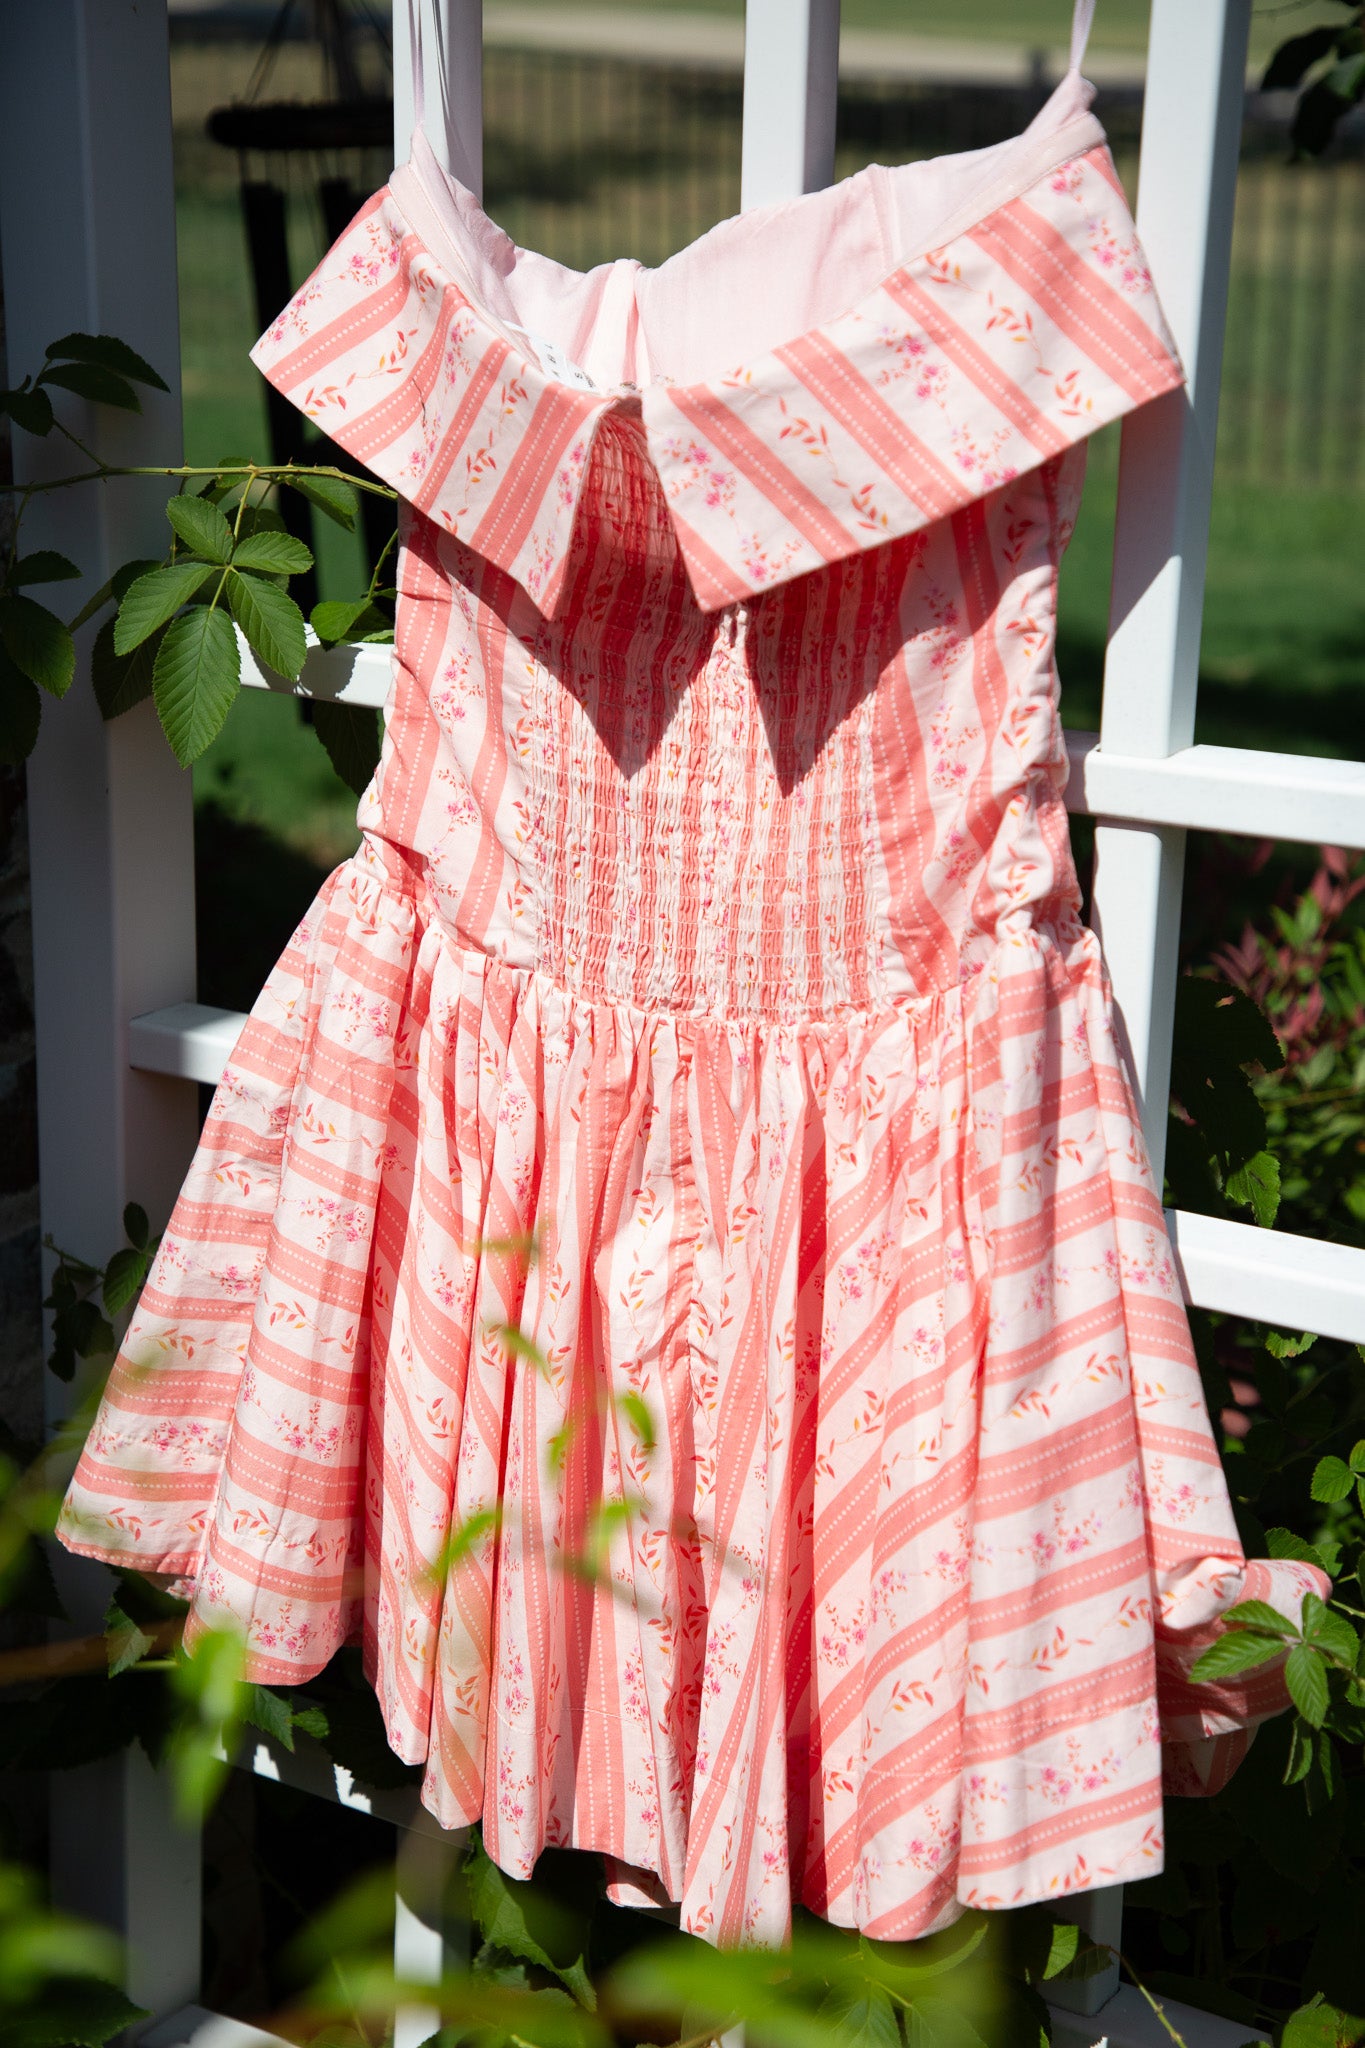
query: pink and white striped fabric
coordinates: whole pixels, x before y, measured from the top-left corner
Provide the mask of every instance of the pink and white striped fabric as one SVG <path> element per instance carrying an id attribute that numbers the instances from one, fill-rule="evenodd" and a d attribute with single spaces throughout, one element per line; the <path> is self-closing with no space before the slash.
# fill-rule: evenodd
<path id="1" fill-rule="evenodd" d="M 1085 434 L 1182 380 L 1085 86 L 1073 72 L 1024 137 L 970 157 L 861 173 L 827 193 L 726 223 L 655 273 L 624 262 L 581 276 L 513 248 L 423 149 L 364 210 L 255 351 L 267 376 L 405 499 L 394 687 L 381 766 L 360 807 L 363 849 L 332 877 L 265 989 L 231 1061 L 63 1512 L 69 1547 L 192 1582 L 191 1630 L 240 1626 L 258 1680 L 301 1681 L 358 1634 L 396 1752 L 425 1768 L 423 1798 L 445 1824 L 482 1820 L 490 1853 L 523 1876 L 549 1842 L 604 1851 L 623 1899 L 681 1899 L 684 1926 L 722 1942 L 780 1940 L 794 1900 L 881 1938 L 924 1934 L 970 1905 L 1005 1906 L 1153 1873 L 1162 1862 L 1161 1783 L 1215 1789 L 1283 1695 L 1279 1672 L 1198 1688 L 1186 1676 L 1230 1602 L 1254 1595 L 1293 1615 L 1320 1574 L 1242 1558 L 1092 937 L 1078 920 L 1053 653 L 1058 562 L 1071 528 Z"/>

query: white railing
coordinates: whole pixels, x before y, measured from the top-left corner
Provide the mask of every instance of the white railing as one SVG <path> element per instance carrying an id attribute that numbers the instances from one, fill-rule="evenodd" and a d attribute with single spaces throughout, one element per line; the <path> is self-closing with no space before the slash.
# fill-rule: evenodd
<path id="1" fill-rule="evenodd" d="M 1154 0 L 1137 220 L 1191 383 L 1124 426 L 1111 626 L 1101 735 L 1072 735 L 1068 806 L 1098 818 L 1095 903 L 1153 1158 L 1162 1161 L 1185 831 L 1196 828 L 1365 845 L 1365 764 L 1192 745 L 1214 442 L 1250 0 Z M 45 728 L 30 774 L 43 1229 L 96 1262 L 115 1240 L 125 1199 L 168 1210 L 194 1141 L 196 1083 L 218 1078 L 241 1018 L 195 1004 L 190 781 L 176 771 L 148 705 L 107 727 L 81 691 Z M 0 0 L 0 242 L 11 362 L 20 375 L 53 336 L 74 328 L 122 334 L 163 369 L 179 360 L 165 13 L 92 0 Z M 164 1783 L 138 1755 L 62 1776 L 54 1798 L 54 1885 L 63 1903 L 94 1913 L 128 1936 L 131 1993 L 163 2016 L 148 2041 L 231 2048 L 242 2032 L 197 2008 L 199 1925 L 198 1849 L 168 1826 Z M 744 204 L 792 196 L 832 175 L 838 38 L 838 0 L 748 0 L 743 153 Z M 1365 1340 L 1365 1252 L 1179 1212 L 1168 1216 L 1188 1301 L 1343 1338 Z M 397 1952 L 410 1979 L 436 1982 L 448 1953 L 438 1900 L 453 1849 L 407 1796 L 369 1794 L 304 1746 L 296 1759 L 260 1741 L 244 1760 L 249 1768 L 392 1820 L 399 1831 Z M 481 160 L 480 0 L 422 0 L 428 23 L 427 128 L 474 178 Z M 156 486 L 40 503 L 25 538 L 79 557 L 94 584 L 160 530 Z M 1082 2048 L 1103 2031 L 1114 2048 L 1165 2041 L 1144 2006 L 1109 1975 L 1082 1986 L 1075 2002 L 1103 2019 L 1058 2015 L 1057 2048 Z M 382 706 L 390 664 L 384 650 L 314 651 L 297 693 Z M 87 428 L 105 454 L 176 457 L 180 416 L 173 396 L 134 426 L 93 416 Z M 1189 2048 L 1235 2048 L 1247 2029 L 1183 2010 L 1174 2015 Z M 1121 1894 L 1110 1890 L 1076 1903 L 1095 1936 L 1117 1942 Z M 427 2009 L 400 2014 L 397 2048 L 412 2048 L 433 2026 Z M 405 78 L 406 7 L 395 6 L 396 77 Z M 405 157 L 412 115 L 396 93 L 396 156 Z M 24 442 L 18 455 L 38 472 L 60 452 Z M 246 659 L 249 685 L 291 690 Z"/>

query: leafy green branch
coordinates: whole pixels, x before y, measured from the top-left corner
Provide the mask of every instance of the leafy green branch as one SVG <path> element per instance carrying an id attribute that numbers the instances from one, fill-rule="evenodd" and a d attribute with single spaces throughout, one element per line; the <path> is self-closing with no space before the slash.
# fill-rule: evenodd
<path id="1" fill-rule="evenodd" d="M 137 387 L 168 388 L 153 367 L 116 337 L 74 334 L 49 347 L 40 371 L 0 397 L 0 414 L 31 435 L 60 433 L 82 451 L 91 467 L 69 475 L 4 486 L 16 500 L 11 539 L 0 567 L 0 761 L 17 764 L 31 754 L 40 730 L 43 694 L 62 699 L 76 677 L 75 631 L 113 605 L 91 648 L 91 677 L 103 717 L 115 718 L 150 696 L 177 761 L 190 766 L 215 740 L 241 687 L 241 641 L 264 667 L 296 684 L 309 649 L 303 614 L 288 589 L 290 579 L 313 569 L 313 551 L 287 531 L 275 500 L 288 489 L 347 531 L 355 529 L 358 490 L 394 499 L 391 488 L 325 464 L 120 465 L 103 462 L 57 417 L 51 392 L 66 390 L 90 402 L 140 411 Z M 45 493 L 118 478 L 155 476 L 179 483 L 165 510 L 171 534 L 165 558 L 123 564 L 69 623 L 28 593 L 35 586 L 80 578 L 79 566 L 52 549 L 21 553 L 23 518 L 32 500 Z M 315 605 L 311 623 L 321 645 L 391 640 L 396 588 L 380 581 L 391 541 L 360 598 Z M 354 790 L 363 791 L 378 761 L 378 716 L 346 705 L 326 705 L 314 725 L 337 770 Z"/>

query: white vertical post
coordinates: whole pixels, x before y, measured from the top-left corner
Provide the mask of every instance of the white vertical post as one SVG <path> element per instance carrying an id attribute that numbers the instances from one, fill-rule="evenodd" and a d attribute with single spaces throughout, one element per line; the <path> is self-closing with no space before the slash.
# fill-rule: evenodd
<path id="1" fill-rule="evenodd" d="M 416 116 L 420 113 L 426 137 L 444 167 L 479 197 L 482 190 L 482 0 L 411 0 L 411 13 L 420 29 L 424 75 L 424 108 L 415 108 L 409 0 L 396 0 L 393 12 L 394 127 L 395 164 L 407 161 Z"/>
<path id="2" fill-rule="evenodd" d="M 394 121 L 395 164 L 407 161 L 414 124 L 420 116 L 426 137 L 442 165 L 478 196 L 482 191 L 482 0 L 413 0 L 411 24 L 407 0 L 396 0 L 393 13 Z M 414 1827 L 399 1829 L 395 1860 L 394 1975 L 409 1985 L 440 1986 L 448 1971 L 468 1965 L 468 1929 L 451 1923 L 447 1896 L 451 1879 L 466 1846 L 466 1832 L 445 1833 L 424 1813 Z M 394 2016 L 393 2048 L 417 2048 L 441 2026 L 440 2006 L 414 2002 L 401 2005 Z M 421 36 L 423 107 L 415 106 L 415 69 L 409 32 L 414 24 Z"/>
<path id="3" fill-rule="evenodd" d="M 121 1207 L 131 1198 L 164 1221 L 193 1148 L 197 1121 L 194 1085 L 130 1070 L 126 1029 L 132 1015 L 195 995 L 191 780 L 175 765 L 149 702 L 107 727 L 99 716 L 83 659 L 67 701 L 44 701 L 42 735 L 29 769 L 42 1227 L 64 1248 L 101 1265 L 121 1241 Z M 180 460 L 179 341 L 166 8 L 122 0 L 0 0 L 0 230 L 10 382 L 40 367 L 45 345 L 73 330 L 119 335 L 149 359 L 172 388 L 169 397 L 147 392 L 141 418 L 58 395 L 60 413 L 106 460 L 139 463 Z M 135 1755 L 56 1776 L 53 1795 L 53 1884 L 61 1903 L 104 1919 L 129 1941 L 129 1993 L 159 2012 L 196 1997 L 199 1971 L 199 1842 L 171 1824 L 165 1780 Z M 167 489 L 155 482 L 84 487 L 35 499 L 23 519 L 23 548 L 55 547 L 81 565 L 84 582 L 54 587 L 70 614 L 125 559 L 162 552 L 168 533 L 159 507 Z M 41 441 L 15 431 L 15 472 L 22 482 L 87 466 L 58 433 Z M 69 1574 L 75 1602 L 99 1612 L 108 1591 L 87 1565 Z"/>
<path id="4" fill-rule="evenodd" d="M 406 1984 L 440 1987 L 446 1975 L 465 1970 L 469 1961 L 469 1929 L 453 1912 L 450 1897 L 451 1882 L 467 1845 L 467 1830 L 446 1832 L 424 1813 L 416 1826 L 399 1830 L 395 1872 L 396 1909 L 394 1951 L 395 1975 Z M 417 2048 L 442 2026 L 441 2007 L 414 2002 L 399 2007 L 394 2020 L 393 2048 Z"/>
<path id="5" fill-rule="evenodd" d="M 1192 743 L 1214 456 L 1251 0 L 1211 0 L 1192 8 L 1183 0 L 1153 0 L 1136 223 L 1190 382 L 1132 417 L 1124 426 L 1101 748 L 1146 758 L 1162 758 Z M 1103 939 L 1154 1169 L 1162 1170 L 1185 834 L 1175 827 L 1147 831 L 1101 823 L 1096 832 L 1095 920 Z"/>
<path id="6" fill-rule="evenodd" d="M 839 0 L 746 0 L 741 190 L 741 207 L 746 210 L 821 189 L 832 181 L 835 160 L 840 12 Z"/>

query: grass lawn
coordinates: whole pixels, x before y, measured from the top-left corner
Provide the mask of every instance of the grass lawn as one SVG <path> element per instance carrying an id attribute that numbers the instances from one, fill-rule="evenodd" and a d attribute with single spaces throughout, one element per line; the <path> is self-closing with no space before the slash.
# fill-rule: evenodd
<path id="1" fill-rule="evenodd" d="M 1045 47 L 1064 46 L 1069 39 L 1072 9 L 1069 0 L 843 0 L 841 15 L 845 25 L 939 36 L 957 41 L 976 38 Z M 1319 23 L 1340 21 L 1340 11 L 1327 0 L 1299 0 L 1293 6 L 1259 4 L 1253 14 L 1250 45 L 1252 63 L 1261 64 L 1281 41 Z M 1150 9 L 1149 0 L 1099 0 L 1091 41 L 1096 50 L 1139 51 L 1146 49 Z M 742 17 L 744 0 L 592 0 L 592 5 L 712 13 Z M 566 0 L 531 0 L 548 11 L 567 10 Z"/>

